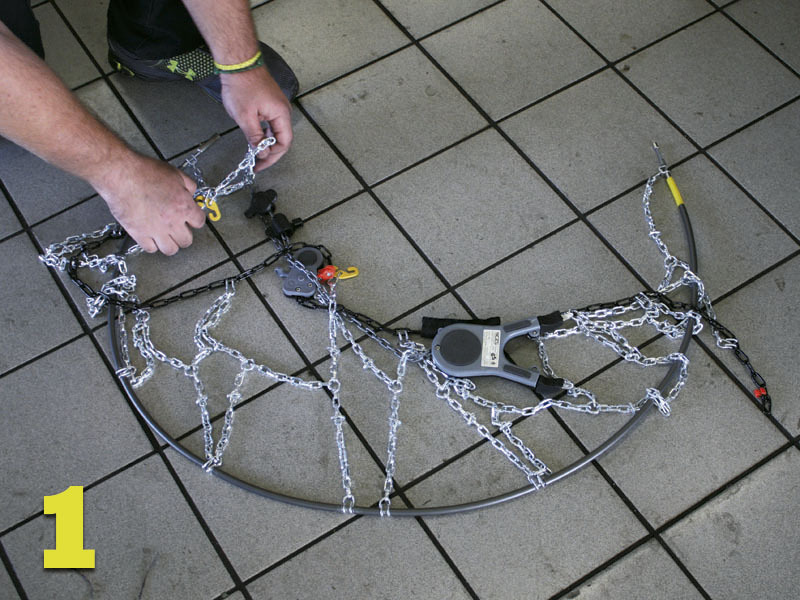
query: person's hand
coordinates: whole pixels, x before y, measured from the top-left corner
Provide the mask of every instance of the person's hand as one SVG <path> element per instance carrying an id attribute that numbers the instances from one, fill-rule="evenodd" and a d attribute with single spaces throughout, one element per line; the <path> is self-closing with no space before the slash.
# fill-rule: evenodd
<path id="1" fill-rule="evenodd" d="M 134 240 L 147 252 L 161 251 L 164 255 L 173 255 L 181 248 L 187 247 L 192 243 L 193 235 L 190 227 L 199 228 L 205 224 L 205 215 L 192 198 L 197 185 L 188 175 L 164 162 L 133 153 L 122 162 L 107 170 L 101 181 L 91 183 L 107 203 L 112 214 Z"/>
<path id="2" fill-rule="evenodd" d="M 252 148 L 265 138 L 265 134 L 262 122 L 268 122 L 277 143 L 258 155 L 255 170 L 257 172 L 270 166 L 279 160 L 288 150 L 293 138 L 291 123 L 291 108 L 289 102 L 265 67 L 237 73 L 220 74 L 223 104 L 228 113 L 241 128 Z"/>

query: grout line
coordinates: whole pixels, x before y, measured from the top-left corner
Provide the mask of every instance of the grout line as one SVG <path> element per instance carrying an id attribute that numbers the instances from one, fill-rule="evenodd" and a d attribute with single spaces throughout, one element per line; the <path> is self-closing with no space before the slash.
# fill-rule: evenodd
<path id="1" fill-rule="evenodd" d="M 101 73 L 101 77 L 136 127 L 156 154 L 159 159 L 163 160 L 164 156 L 158 146 L 149 134 L 117 88 L 111 80 L 110 76 L 102 68 L 58 5 L 56 0 L 50 0 L 51 5 L 53 6 L 57 13 L 97 70 Z"/>
<path id="2" fill-rule="evenodd" d="M 764 43 L 760 41 L 757 37 L 737 21 L 724 10 L 718 11 L 730 22 L 743 32 L 747 36 L 757 44 L 775 60 L 787 69 L 794 75 L 800 79 L 800 73 L 787 63 Z M 728 8 L 731 4 L 724 6 L 724 8 Z"/>
<path id="3" fill-rule="evenodd" d="M 598 472 L 640 523 L 647 531 L 650 537 L 658 542 L 701 595 L 708 600 L 712 600 L 710 596 L 682 561 L 675 554 L 656 529 L 638 508 L 598 460 L 593 460 L 592 464 Z M 588 454 L 589 450 L 558 413 L 554 410 L 548 410 L 567 434 L 578 447 L 584 455 Z M 619 553 L 614 560 L 620 558 Z"/>
<path id="4" fill-rule="evenodd" d="M 695 341 L 698 345 L 712 360 L 732 381 L 735 386 L 740 389 L 761 414 L 775 426 L 787 440 L 791 441 L 793 439 L 792 435 L 778 419 L 771 413 L 765 413 L 762 406 L 755 397 L 752 390 L 748 388 L 746 384 L 739 379 L 735 374 L 707 344 L 695 336 Z"/>
<path id="5" fill-rule="evenodd" d="M 274 570 L 335 534 L 364 517 L 361 515 L 356 515 L 351 518 L 327 531 L 307 543 L 251 576 L 244 581 L 245 586 L 249 585 L 266 574 Z M 222 600 L 227 596 L 224 594 L 214 600 Z"/>
<path id="6" fill-rule="evenodd" d="M 701 508 L 732 487 L 763 467 L 788 450 L 795 446 L 790 442 L 787 442 L 728 481 L 715 490 L 705 496 L 677 515 L 668 520 L 656 529 L 657 534 L 661 534 L 694 512 Z"/>
<path id="7" fill-rule="evenodd" d="M 49 274 L 57 286 L 83 331 L 87 334 L 95 349 L 96 355 L 106 368 L 118 390 L 136 419 L 150 444 L 153 451 L 160 456 L 162 462 L 167 469 L 185 500 L 216 552 L 219 559 L 235 583 L 241 585 L 241 579 L 201 515 L 185 487 L 167 458 L 164 451 L 153 433 L 147 425 L 141 415 L 134 408 L 102 347 L 97 340 L 86 323 L 82 320 L 80 311 L 68 292 L 63 282 L 52 269 L 48 269 Z M 9 204 L 19 220 L 26 228 L 26 233 L 36 249 L 41 253 L 42 249 L 38 241 L 34 235 L 13 199 L 9 199 Z"/>
<path id="8" fill-rule="evenodd" d="M 20 580 L 15 571 L 5 548 L 0 540 L 0 561 L 4 566 L 13 585 L 21 600 L 28 600 L 28 596 L 24 589 Z"/>
<path id="9" fill-rule="evenodd" d="M 0 380 L 12 374 L 29 366 L 35 362 L 46 357 L 71 344 L 85 337 L 88 335 L 84 332 L 54 346 L 43 352 L 16 365 L 1 373 L 0 374 Z"/>
<path id="10" fill-rule="evenodd" d="M 457 565 L 422 517 L 415 517 L 416 521 L 431 542 L 464 588 L 467 593 L 474 600 L 480 600 L 479 596 Z M 413 504 L 401 493 L 401 497 L 413 508 Z"/>

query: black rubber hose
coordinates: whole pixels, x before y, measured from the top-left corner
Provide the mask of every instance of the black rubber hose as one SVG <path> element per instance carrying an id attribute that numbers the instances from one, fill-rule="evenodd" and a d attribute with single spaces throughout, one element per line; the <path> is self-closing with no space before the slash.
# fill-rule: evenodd
<path id="1" fill-rule="evenodd" d="M 449 515 L 491 507 L 524 496 L 542 488 L 531 485 L 504 494 L 473 502 L 437 507 L 415 508 L 391 508 L 391 515 L 407 517 Z M 605 442 L 580 459 L 543 479 L 545 486 L 550 485 L 576 472 L 606 453 L 636 427 L 653 409 L 654 404 L 647 404 Z M 211 474 L 236 487 L 269 499 L 300 507 L 342 513 L 342 505 L 309 500 L 283 494 L 249 483 L 218 469 L 212 469 Z M 197 465 L 201 466 L 206 462 L 192 453 L 160 427 L 142 404 L 126 377 L 121 382 L 132 403 L 150 428 L 178 453 Z M 685 204 L 680 204 L 679 210 L 688 248 L 689 258 L 688 263 L 693 272 L 697 272 L 697 251 L 691 222 Z M 115 325 L 119 310 L 116 306 L 108 321 L 108 327 L 114 363 L 117 368 L 121 366 L 119 340 Z M 665 394 L 678 372 L 680 365 L 674 363 L 657 388 Z M 352 514 L 377 516 L 382 514 L 378 507 L 357 507 L 352 508 Z M 686 353 L 691 342 L 693 328 L 688 328 L 682 340 L 679 352 Z M 697 290 L 695 290 L 695 304 L 697 301 Z"/>

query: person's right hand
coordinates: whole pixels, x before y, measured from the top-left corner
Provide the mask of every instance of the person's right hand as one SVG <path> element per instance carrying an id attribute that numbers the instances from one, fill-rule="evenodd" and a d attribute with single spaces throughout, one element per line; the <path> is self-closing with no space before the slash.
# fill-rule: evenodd
<path id="1" fill-rule="evenodd" d="M 134 153 L 121 164 L 110 167 L 99 182 L 91 182 L 107 203 L 112 214 L 132 238 L 148 253 L 159 251 L 166 255 L 173 255 L 181 248 L 187 247 L 192 243 L 193 235 L 190 227 L 199 228 L 205 224 L 205 215 L 192 198 L 197 185 L 189 176 L 167 163 Z"/>

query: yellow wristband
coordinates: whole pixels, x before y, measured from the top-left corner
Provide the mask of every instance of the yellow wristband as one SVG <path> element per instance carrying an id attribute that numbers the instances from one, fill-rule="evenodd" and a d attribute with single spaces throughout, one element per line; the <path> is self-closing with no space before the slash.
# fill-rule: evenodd
<path id="1" fill-rule="evenodd" d="M 221 64 L 214 61 L 214 67 L 218 70 L 223 72 L 228 71 L 236 71 L 246 69 L 252 66 L 261 58 L 262 54 L 260 49 L 254 56 L 247 60 L 238 64 L 226 65 Z"/>

